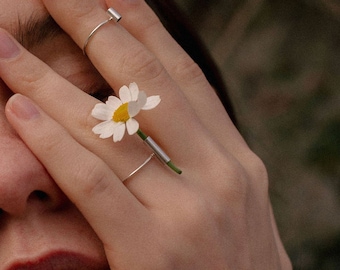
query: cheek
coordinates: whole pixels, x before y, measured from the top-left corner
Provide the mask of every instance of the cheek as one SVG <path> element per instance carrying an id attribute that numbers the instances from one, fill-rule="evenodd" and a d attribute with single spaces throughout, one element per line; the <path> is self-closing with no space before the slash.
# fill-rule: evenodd
<path id="1" fill-rule="evenodd" d="M 37 229 L 36 235 L 42 237 L 46 243 L 52 243 L 57 246 L 62 247 L 66 246 L 71 250 L 81 250 L 83 253 L 88 254 L 97 258 L 105 258 L 103 246 L 100 240 L 82 215 L 73 204 L 70 204 L 61 211 L 47 213 L 39 218 L 36 218 L 35 224 Z M 38 237 L 35 241 L 39 241 Z"/>

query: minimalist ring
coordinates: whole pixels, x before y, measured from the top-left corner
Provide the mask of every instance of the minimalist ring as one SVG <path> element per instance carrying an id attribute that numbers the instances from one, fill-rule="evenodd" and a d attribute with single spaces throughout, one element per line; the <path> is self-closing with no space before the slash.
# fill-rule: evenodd
<path id="1" fill-rule="evenodd" d="M 138 172 L 140 170 L 146 165 L 148 164 L 151 159 L 155 156 L 155 153 L 152 153 L 141 165 L 127 176 L 122 182 L 126 181 L 128 179 Z"/>
<path id="2" fill-rule="evenodd" d="M 107 12 L 109 15 L 110 16 L 109 19 L 106 20 L 97 25 L 91 32 L 88 36 L 84 44 L 83 49 L 83 53 L 86 57 L 86 48 L 90 40 L 95 33 L 103 26 L 109 22 L 114 19 L 117 23 L 122 17 L 116 10 L 111 7 L 111 8 L 108 9 Z"/>

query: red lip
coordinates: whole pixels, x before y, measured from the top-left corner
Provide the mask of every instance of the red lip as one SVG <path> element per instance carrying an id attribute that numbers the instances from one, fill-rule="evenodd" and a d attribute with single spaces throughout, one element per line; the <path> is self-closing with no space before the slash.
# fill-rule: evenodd
<path id="1" fill-rule="evenodd" d="M 34 259 L 28 259 L 22 260 L 12 263 L 10 267 L 5 270 L 108 270 L 110 269 L 106 262 L 99 262 L 80 254 L 69 252 L 64 252 L 60 251 L 58 252 L 54 252 L 42 257 Z"/>

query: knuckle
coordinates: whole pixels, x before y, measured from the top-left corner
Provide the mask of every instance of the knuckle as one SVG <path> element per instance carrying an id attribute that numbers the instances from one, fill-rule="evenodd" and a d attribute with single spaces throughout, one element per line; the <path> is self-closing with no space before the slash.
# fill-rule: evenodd
<path id="1" fill-rule="evenodd" d="M 94 16 L 98 10 L 99 9 L 95 6 L 91 4 L 86 5 L 82 5 L 82 6 L 81 10 L 75 3 L 69 3 L 69 5 L 73 5 L 70 7 L 73 12 L 72 16 L 74 17 L 74 21 L 80 21 L 81 24 L 81 20 L 87 20 L 88 22 L 88 18 L 90 18 Z M 77 12 L 74 12 L 75 11 Z"/>
<path id="2" fill-rule="evenodd" d="M 266 193 L 268 192 L 269 186 L 268 173 L 265 165 L 261 158 L 254 153 L 252 151 L 247 158 L 247 164 L 246 169 L 249 176 L 252 180 L 256 187 Z"/>
<path id="3" fill-rule="evenodd" d="M 38 74 L 34 72 L 30 73 L 28 73 L 22 77 L 22 83 L 25 84 L 25 88 L 31 92 L 37 92 L 44 87 L 46 81 L 46 77 L 48 77 L 47 73 L 44 73 Z"/>
<path id="4" fill-rule="evenodd" d="M 225 201 L 221 200 L 213 195 L 207 193 L 203 194 L 201 191 L 200 194 L 196 194 L 187 198 L 186 202 L 183 207 L 182 217 L 181 224 L 190 224 L 190 226 L 181 225 L 181 226 L 178 230 L 190 240 L 194 240 L 197 234 L 210 234 L 210 236 L 215 237 L 214 232 L 219 232 L 223 230 L 221 224 L 225 224 L 226 212 L 227 211 Z M 209 228 L 209 230 L 205 229 Z"/>
<path id="5" fill-rule="evenodd" d="M 267 170 L 265 165 L 263 161 L 257 156 L 255 155 L 253 156 L 254 170 L 258 176 L 262 179 L 267 179 L 268 177 Z"/>
<path id="6" fill-rule="evenodd" d="M 12 82 L 13 88 L 23 88 L 31 92 L 35 92 L 42 88 L 46 87 L 46 81 L 48 81 L 50 74 L 49 69 L 42 67 L 40 63 L 34 60 L 30 61 L 22 59 L 18 59 L 18 62 L 14 63 L 14 64 L 9 70 Z M 25 70 L 25 72 L 22 71 Z"/>
<path id="7" fill-rule="evenodd" d="M 224 169 L 224 174 L 226 175 L 221 184 L 219 188 L 221 193 L 222 197 L 228 200 L 229 204 L 231 202 L 243 202 L 247 196 L 249 191 L 249 183 L 244 170 L 241 166 L 237 165 Z"/>
<path id="8" fill-rule="evenodd" d="M 230 157 L 226 157 L 223 152 L 214 152 L 215 163 L 211 165 L 211 171 L 213 174 L 210 179 L 212 179 L 211 183 L 211 187 L 218 197 L 229 202 L 237 202 L 244 199 L 247 195 L 249 187 L 249 183 L 245 169 L 243 167 L 237 160 Z"/>
<path id="9" fill-rule="evenodd" d="M 72 18 L 72 25 L 77 27 L 73 27 L 73 29 L 86 29 L 88 30 L 83 30 L 85 34 L 86 33 L 90 33 L 94 28 L 97 25 L 104 20 L 105 20 L 105 16 L 102 15 L 102 12 L 107 9 L 105 5 L 106 4 L 101 3 L 100 2 L 98 6 L 98 1 L 97 4 L 91 3 L 82 6 L 81 10 L 78 3 L 76 7 L 72 7 L 68 10 L 72 10 L 72 14 L 70 14 L 70 18 Z M 73 5 L 75 4 L 70 4 Z"/>
<path id="10" fill-rule="evenodd" d="M 189 81 L 192 83 L 200 83 L 205 80 L 205 78 L 204 74 L 198 64 L 191 59 L 191 58 L 187 56 L 184 56 L 179 58 L 179 59 L 176 63 L 175 71 L 175 75 L 182 81 Z"/>
<path id="11" fill-rule="evenodd" d="M 212 176 L 210 173 L 211 185 L 216 194 L 223 200 L 227 200 L 229 204 L 233 202 L 238 203 L 245 203 L 250 193 L 255 192 L 259 194 L 265 195 L 268 191 L 269 182 L 266 168 L 262 160 L 250 150 L 239 159 L 228 157 L 222 152 L 219 154 L 215 151 L 214 155 L 215 161 L 211 166 Z"/>
<path id="12" fill-rule="evenodd" d="M 102 194 L 108 189 L 109 185 L 108 177 L 105 169 L 101 165 L 96 162 L 93 162 L 86 165 L 88 166 L 81 166 L 75 171 L 74 178 L 75 183 L 81 183 L 82 191 L 83 195 L 90 198 L 98 194 Z"/>
<path id="13" fill-rule="evenodd" d="M 165 73 L 165 69 L 157 59 L 149 52 L 143 48 L 137 48 L 134 50 L 130 50 L 129 53 L 123 59 L 121 67 L 121 73 L 127 74 L 131 77 L 138 78 L 136 79 L 151 80 L 156 79 Z"/>
<path id="14" fill-rule="evenodd" d="M 79 25 L 90 22 L 91 18 L 95 18 L 98 17 L 99 12 L 103 10 L 105 10 L 106 5 L 103 1 L 89 2 L 82 4 L 80 9 L 79 3 L 78 3 L 74 1 L 66 1 L 62 4 L 64 5 L 53 4 L 55 5 L 53 9 L 51 7 L 51 9 L 56 17 L 61 16 L 65 17 L 66 15 L 69 20 L 72 20 L 72 24 L 75 25 Z"/>
<path id="15" fill-rule="evenodd" d="M 191 222 L 187 224 L 192 224 L 193 226 L 197 225 L 199 227 L 203 220 L 209 219 L 211 215 L 210 207 L 211 203 L 205 197 L 207 196 L 200 196 L 195 193 L 192 194 L 190 194 L 186 200 L 186 202 L 183 207 L 184 213 L 187 219 L 191 220 L 189 221 Z"/>

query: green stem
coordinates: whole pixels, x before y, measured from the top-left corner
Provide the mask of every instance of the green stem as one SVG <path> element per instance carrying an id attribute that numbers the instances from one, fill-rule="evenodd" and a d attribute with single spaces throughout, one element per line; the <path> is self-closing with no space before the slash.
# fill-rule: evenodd
<path id="1" fill-rule="evenodd" d="M 152 138 L 147 135 L 139 129 L 138 129 L 137 133 L 142 140 L 146 142 L 148 145 L 154 152 L 157 156 L 161 160 L 170 168 L 175 172 L 178 174 L 180 174 L 183 172 L 178 167 L 173 164 L 173 163 L 163 150 L 154 142 Z"/>
<path id="2" fill-rule="evenodd" d="M 181 174 L 182 172 L 182 170 L 175 166 L 172 162 L 173 161 L 169 161 L 167 164 L 172 170 L 178 174 Z"/>
<path id="3" fill-rule="evenodd" d="M 143 141 L 147 139 L 148 136 L 143 132 L 139 129 L 138 128 L 137 134 L 141 137 Z"/>

